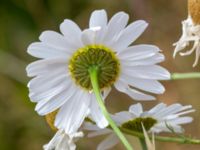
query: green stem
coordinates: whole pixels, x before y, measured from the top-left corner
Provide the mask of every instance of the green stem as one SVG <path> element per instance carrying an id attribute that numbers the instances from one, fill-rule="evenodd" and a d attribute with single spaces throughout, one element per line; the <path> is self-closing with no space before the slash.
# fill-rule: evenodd
<path id="1" fill-rule="evenodd" d="M 140 143 L 143 150 L 148 150 L 147 147 L 146 143 L 144 138 L 139 138 Z"/>
<path id="2" fill-rule="evenodd" d="M 189 144 L 200 145 L 200 139 L 196 139 L 189 137 L 182 137 L 184 136 L 177 137 L 161 136 L 156 136 L 155 135 L 154 140 L 162 142 L 170 142 L 182 144 Z M 125 134 L 132 136 L 138 137 L 140 139 L 145 139 L 144 134 L 140 132 L 134 131 L 126 128 L 120 127 L 118 128 Z M 109 126 L 106 128 L 111 129 L 111 127 Z M 88 122 L 94 123 L 90 120 Z M 151 139 L 152 139 L 152 137 L 148 137 Z"/>
<path id="3" fill-rule="evenodd" d="M 112 128 L 122 142 L 126 148 L 128 150 L 133 150 L 133 149 L 125 137 L 115 123 L 111 118 L 106 108 L 102 99 L 98 83 L 98 69 L 97 67 L 93 67 L 89 69 L 90 77 L 93 89 L 94 92 L 98 103 L 100 107 L 102 112 Z"/>
<path id="4" fill-rule="evenodd" d="M 198 72 L 193 72 L 191 73 L 172 73 L 171 76 L 171 80 L 185 79 L 189 79 L 200 78 L 200 73 Z"/>
<path id="5" fill-rule="evenodd" d="M 171 142 L 183 144 L 200 144 L 200 140 L 196 139 L 194 139 L 186 137 L 178 137 L 180 138 L 174 137 L 159 136 L 155 136 L 155 140 L 163 142 Z M 138 132 L 127 129 L 120 127 L 122 128 L 120 128 L 123 133 L 124 131 L 124 133 L 129 135 L 138 137 L 139 138 L 143 138 L 144 140 L 144 136 L 143 133 Z M 150 138 L 151 140 L 151 137 Z"/>

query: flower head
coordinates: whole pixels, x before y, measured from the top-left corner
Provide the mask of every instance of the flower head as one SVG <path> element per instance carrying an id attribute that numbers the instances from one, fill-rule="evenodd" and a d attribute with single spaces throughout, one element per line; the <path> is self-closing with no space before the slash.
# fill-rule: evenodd
<path id="1" fill-rule="evenodd" d="M 93 11 L 89 23 L 89 28 L 82 31 L 73 21 L 66 19 L 60 26 L 61 34 L 53 31 L 45 31 L 39 36 L 40 41 L 31 44 L 28 48 L 28 53 L 40 59 L 27 66 L 27 75 L 34 78 L 28 83 L 30 93 L 29 95 L 31 100 L 37 103 L 35 110 L 41 115 L 46 115 L 58 109 L 54 125 L 58 128 L 63 128 L 69 134 L 77 131 L 84 119 L 88 115 L 96 122 L 98 126 L 102 128 L 108 125 L 107 121 L 102 114 L 100 109 L 96 101 L 92 88 L 88 70 L 92 67 L 98 67 L 98 79 L 103 98 L 107 96 L 113 84 L 118 90 L 127 94 L 137 100 L 151 100 L 155 98 L 141 91 L 146 91 L 151 93 L 160 94 L 164 92 L 164 87 L 156 80 L 165 80 L 170 78 L 169 72 L 156 64 L 163 61 L 164 57 L 160 52 L 159 48 L 153 45 L 142 45 L 128 46 L 141 35 L 147 26 L 146 22 L 141 20 L 134 22 L 127 26 L 129 16 L 123 12 L 116 13 L 108 22 L 106 12 L 103 10 Z"/>
<path id="2" fill-rule="evenodd" d="M 196 53 L 195 60 L 193 66 L 194 68 L 198 63 L 198 62 L 200 55 L 200 26 L 199 24 L 197 25 L 194 24 L 192 19 L 190 15 L 187 19 L 182 22 L 182 35 L 178 42 L 174 43 L 174 46 L 176 46 L 174 52 L 174 58 L 179 51 L 181 56 L 186 56 L 192 54 L 194 52 Z M 193 45 L 191 49 L 185 52 L 180 52 L 182 51 L 188 46 L 191 44 L 192 42 L 193 44 Z"/>
<path id="3" fill-rule="evenodd" d="M 193 67 L 195 67 L 198 63 L 200 55 L 200 14 L 199 16 L 200 8 L 200 1 L 194 0 L 188 0 L 188 18 L 182 22 L 182 35 L 178 42 L 174 43 L 175 47 L 176 45 L 174 52 L 174 58 L 179 51 L 181 56 L 186 56 L 191 54 L 194 52 L 196 53 L 195 60 L 193 64 Z M 188 46 L 191 44 L 192 46 L 193 47 L 189 50 L 185 52 L 180 52 L 182 51 Z"/>
<path id="4" fill-rule="evenodd" d="M 81 132 L 77 132 L 70 135 L 69 135 L 64 132 L 65 131 L 61 129 L 57 131 L 57 132 L 48 144 L 44 145 L 44 150 L 75 150 L 76 148 L 76 146 L 74 142 L 76 142 L 79 138 L 83 137 L 83 133 Z"/>
<path id="5" fill-rule="evenodd" d="M 118 126 L 126 129 L 135 131 L 139 132 L 143 132 L 143 126 L 147 132 L 157 133 L 164 132 L 176 132 L 178 133 L 183 132 L 183 128 L 181 126 L 182 124 L 186 124 L 191 122 L 193 120 L 192 117 L 182 116 L 191 112 L 195 112 L 191 105 L 183 106 L 180 104 L 174 104 L 167 106 L 166 105 L 166 104 L 161 103 L 157 105 L 148 111 L 143 111 L 142 105 L 140 103 L 133 105 L 129 106 L 129 111 L 125 111 L 117 113 L 113 115 L 112 116 L 113 120 L 118 124 Z M 116 135 L 115 135 L 111 129 L 101 129 L 96 126 L 96 125 L 89 123 L 85 123 L 84 126 L 85 130 L 94 131 L 90 133 L 87 136 L 92 137 L 100 135 L 109 134 L 109 136 L 102 142 L 98 145 L 98 150 L 102 150 L 110 148 L 117 144 L 119 140 Z"/>

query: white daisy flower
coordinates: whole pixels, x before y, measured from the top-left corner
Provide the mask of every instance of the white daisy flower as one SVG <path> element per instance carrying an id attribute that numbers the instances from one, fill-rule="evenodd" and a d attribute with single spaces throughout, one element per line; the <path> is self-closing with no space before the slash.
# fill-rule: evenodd
<path id="1" fill-rule="evenodd" d="M 183 106 L 180 104 L 173 104 L 169 106 L 166 106 L 166 104 L 162 103 L 159 104 L 154 107 L 148 111 L 143 111 L 143 107 L 139 102 L 138 104 L 132 105 L 129 107 L 129 111 L 124 111 L 117 113 L 114 115 L 112 115 L 113 120 L 117 123 L 118 126 L 124 128 L 135 131 L 139 132 L 143 132 L 142 125 L 142 123 L 144 127 L 147 132 L 157 133 L 164 132 L 171 132 L 172 130 L 177 133 L 179 133 L 183 132 L 183 128 L 181 126 L 182 124 L 186 124 L 192 122 L 193 118 L 191 117 L 185 116 L 181 116 L 191 112 L 195 112 L 191 105 Z M 94 132 L 89 133 L 88 136 L 91 137 L 102 135 L 109 134 L 109 136 L 99 144 L 97 150 L 105 150 L 111 148 L 116 145 L 119 141 L 118 137 L 115 134 L 112 130 L 107 128 L 103 129 L 101 129 L 95 125 L 91 123 L 84 123 L 84 129 Z"/>
<path id="2" fill-rule="evenodd" d="M 116 13 L 108 22 L 105 10 L 97 10 L 92 13 L 89 23 L 89 28 L 82 31 L 73 21 L 66 19 L 60 26 L 61 34 L 53 31 L 45 31 L 39 36 L 40 41 L 31 44 L 28 48 L 28 53 L 35 57 L 40 58 L 40 60 L 34 62 L 27 66 L 26 70 L 29 77 L 34 77 L 28 84 L 30 93 L 29 96 L 32 102 L 36 102 L 37 104 L 35 110 L 41 115 L 45 115 L 58 109 L 59 110 L 55 120 L 55 126 L 58 128 L 64 128 L 67 133 L 74 133 L 80 126 L 88 113 L 101 129 L 109 124 L 104 117 L 96 101 L 95 95 L 92 91 L 92 87 L 89 74 L 88 69 L 95 66 L 99 69 L 98 77 L 99 81 L 99 85 L 104 98 L 110 91 L 112 85 L 116 86 L 116 89 L 127 94 L 137 100 L 151 100 L 155 98 L 148 94 L 143 93 L 142 91 L 158 94 L 164 93 L 165 88 L 156 80 L 165 80 L 170 78 L 170 75 L 168 71 L 156 64 L 164 61 L 164 56 L 160 52 L 159 48 L 153 45 L 141 44 L 143 45 L 128 46 L 141 35 L 147 26 L 146 22 L 142 20 L 134 22 L 127 26 L 129 16 L 123 12 Z"/>
<path id="3" fill-rule="evenodd" d="M 76 146 L 74 142 L 75 142 L 80 138 L 84 136 L 82 132 L 77 132 L 70 135 L 67 134 L 63 131 L 65 130 L 60 129 L 60 131 L 59 129 L 49 143 L 43 146 L 43 149 L 46 150 L 75 150 L 76 148 Z"/>
<path id="4" fill-rule="evenodd" d="M 186 56 L 192 54 L 195 50 L 196 55 L 195 58 L 196 56 L 193 66 L 194 68 L 198 63 L 198 62 L 200 55 L 200 25 L 196 25 L 194 24 L 192 19 L 191 16 L 188 16 L 188 18 L 182 22 L 182 35 L 178 42 L 174 43 L 174 46 L 176 46 L 174 52 L 174 56 L 173 54 L 174 58 L 179 51 L 181 56 Z M 191 49 L 185 52 L 182 52 L 185 48 L 191 44 L 192 42 L 193 44 L 193 45 Z"/>

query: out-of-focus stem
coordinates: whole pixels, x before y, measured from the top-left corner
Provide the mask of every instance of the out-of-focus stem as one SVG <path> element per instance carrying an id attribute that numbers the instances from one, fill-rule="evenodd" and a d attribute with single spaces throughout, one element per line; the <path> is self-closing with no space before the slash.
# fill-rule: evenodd
<path id="1" fill-rule="evenodd" d="M 193 72 L 191 73 L 172 73 L 171 76 L 171 80 L 186 79 L 192 79 L 199 78 L 200 80 L 200 72 Z"/>

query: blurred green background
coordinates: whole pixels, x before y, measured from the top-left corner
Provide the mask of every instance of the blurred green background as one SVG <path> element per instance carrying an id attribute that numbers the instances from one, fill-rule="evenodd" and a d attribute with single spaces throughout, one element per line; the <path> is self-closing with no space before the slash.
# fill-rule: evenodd
<path id="1" fill-rule="evenodd" d="M 173 50 L 172 43 L 178 40 L 181 34 L 181 21 L 187 17 L 187 0 L 95 0 L 7 0 L 0 0 L 0 90 L 0 150 L 41 150 L 43 144 L 47 143 L 55 133 L 50 130 L 43 117 L 38 116 L 34 109 L 34 104 L 29 101 L 28 92 L 26 85 L 29 79 L 26 76 L 25 69 L 26 65 L 36 59 L 34 59 L 26 53 L 27 46 L 32 42 L 38 40 L 38 37 L 43 30 L 54 30 L 58 31 L 60 23 L 66 18 L 72 19 L 80 25 L 82 29 L 88 26 L 88 20 L 91 12 L 96 9 L 106 9 L 110 18 L 115 13 L 119 11 L 126 11 L 130 16 L 131 22 L 137 19 L 144 19 L 149 23 L 149 27 L 144 33 L 135 43 L 146 43 L 159 45 L 166 57 L 166 61 L 162 65 L 172 72 L 186 72 L 199 71 L 200 67 L 192 68 L 192 64 L 194 60 L 194 55 L 187 57 L 178 57 L 174 60 L 172 57 Z M 167 90 L 163 95 L 158 96 L 159 101 L 169 104 L 176 102 L 184 104 L 192 104 L 197 111 L 191 115 L 194 117 L 194 123 L 185 126 L 186 134 L 193 137 L 200 137 L 200 95 L 199 91 L 200 87 L 199 80 L 181 80 L 179 81 L 167 81 L 163 82 Z M 128 108 L 129 105 L 137 102 L 132 100 L 127 96 L 114 90 L 109 96 L 107 101 L 107 105 L 110 112 L 120 111 Z M 174 144 L 170 143 L 163 143 L 157 142 L 157 150 L 166 150 L 170 149 L 177 150 L 199 150 L 200 146 Z M 97 144 L 103 138 L 90 139 L 86 138 L 82 139 L 78 142 L 78 150 L 94 150 Z M 144 103 L 145 108 L 149 108 L 159 102 L 157 101 Z M 123 150 L 122 144 L 114 148 L 116 150 Z M 138 141 L 134 138 L 129 138 L 134 143 Z M 138 144 L 135 144 L 137 150 L 141 149 Z"/>

